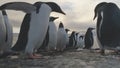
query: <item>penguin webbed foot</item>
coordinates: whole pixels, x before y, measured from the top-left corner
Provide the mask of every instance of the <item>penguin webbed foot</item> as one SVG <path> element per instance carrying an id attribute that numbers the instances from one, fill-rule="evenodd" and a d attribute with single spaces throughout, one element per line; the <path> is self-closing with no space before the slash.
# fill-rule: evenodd
<path id="1" fill-rule="evenodd" d="M 28 57 L 28 59 L 41 59 L 42 57 L 42 55 L 38 54 L 29 54 Z"/>

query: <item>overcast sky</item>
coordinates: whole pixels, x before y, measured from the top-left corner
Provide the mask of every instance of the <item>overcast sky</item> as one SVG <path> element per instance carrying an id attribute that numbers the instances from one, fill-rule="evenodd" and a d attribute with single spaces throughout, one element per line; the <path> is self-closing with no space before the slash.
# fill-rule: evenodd
<path id="1" fill-rule="evenodd" d="M 99 3 L 104 1 L 107 2 L 112 2 L 116 3 L 120 8 L 120 0 L 8 0 L 10 1 L 4 0 L 0 0 L 0 5 L 8 2 L 18 1 L 22 1 L 32 3 L 32 4 L 38 1 L 51 1 L 55 2 L 60 5 L 60 6 L 66 14 L 66 16 L 56 13 L 52 13 L 51 15 L 53 16 L 57 16 L 61 17 L 57 20 L 56 19 L 56 23 L 57 27 L 59 23 L 61 20 L 64 24 L 66 29 L 67 28 L 68 28 L 72 30 L 78 31 L 85 30 L 89 27 L 95 27 L 96 23 L 96 21 L 93 21 L 94 11 L 95 6 Z M 9 19 L 10 17 L 10 21 L 13 25 L 14 27 L 14 32 L 18 32 L 18 28 L 19 28 L 22 21 L 25 13 L 17 11 L 7 11 L 8 13 Z"/>

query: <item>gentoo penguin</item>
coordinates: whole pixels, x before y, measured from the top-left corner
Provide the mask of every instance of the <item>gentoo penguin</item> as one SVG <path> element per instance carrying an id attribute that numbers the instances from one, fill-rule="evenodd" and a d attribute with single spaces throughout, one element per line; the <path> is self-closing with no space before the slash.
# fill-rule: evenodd
<path id="1" fill-rule="evenodd" d="M 99 41 L 100 45 L 101 44 L 100 46 L 101 50 L 101 54 L 105 55 L 104 54 L 104 50 L 107 49 L 120 50 L 120 23 L 119 25 L 120 19 L 119 20 L 120 16 L 120 10 L 118 6 L 114 3 L 109 2 L 111 3 L 103 2 L 101 3 L 100 3 L 96 6 L 94 11 L 95 13 L 94 20 L 97 16 L 97 37 Z"/>
<path id="2" fill-rule="evenodd" d="M 0 30 L 1 28 L 0 35 L 0 45 L 2 45 L 1 50 L 2 48 L 2 55 L 1 53 L 0 58 L 3 58 L 8 56 L 9 55 L 17 54 L 11 50 L 12 43 L 13 39 L 13 31 L 11 23 L 10 23 L 6 13 L 5 9 L 9 9 L 22 10 L 23 12 L 32 13 L 30 12 L 35 11 L 36 7 L 31 6 L 31 4 L 27 3 L 19 2 L 15 2 L 13 3 L 12 1 L 11 3 L 7 3 L 2 5 L 1 7 L 0 5 L 0 11 L 1 9 L 0 13 L 1 11 L 0 16 L 1 17 L 0 20 L 1 18 L 0 22 L 1 20 L 0 25 Z M 23 7 L 24 4 L 24 8 L 20 8 Z M 14 4 L 15 3 L 17 4 Z M 15 6 L 16 5 L 18 6 Z"/>
<path id="3" fill-rule="evenodd" d="M 79 33 L 75 33 L 75 44 L 74 46 L 77 50 L 79 43 Z"/>
<path id="4" fill-rule="evenodd" d="M 12 25 L 9 21 L 7 14 L 5 10 L 2 10 L 2 13 L 3 15 L 6 28 L 6 44 L 7 46 L 6 47 L 8 51 L 11 50 L 13 38 L 13 30 Z"/>
<path id="5" fill-rule="evenodd" d="M 4 19 L 2 12 L 1 10 L 0 12 L 0 51 L 1 51 L 5 50 L 2 48 L 6 48 L 4 47 L 5 45 L 5 43 L 7 39 L 6 35 L 7 37 L 6 28 L 6 27 Z"/>
<path id="6" fill-rule="evenodd" d="M 84 37 L 85 36 L 81 35 L 79 37 L 79 48 L 83 48 L 84 46 Z"/>
<path id="7" fill-rule="evenodd" d="M 49 21 L 49 25 L 46 36 L 42 45 L 39 49 L 40 50 L 47 50 L 48 51 L 55 50 L 55 47 L 57 43 L 57 29 L 54 21 L 59 18 L 57 17 L 50 17 Z"/>
<path id="8" fill-rule="evenodd" d="M 66 41 L 67 43 L 66 38 L 66 32 L 64 28 L 64 26 L 62 22 L 60 22 L 57 34 L 57 41 L 56 50 L 59 51 L 63 51 L 66 47 Z"/>
<path id="9" fill-rule="evenodd" d="M 7 14 L 5 10 L 1 10 L 2 12 L 3 17 L 5 26 L 6 27 L 2 29 L 6 29 L 3 31 L 7 32 L 5 34 L 5 39 L 1 38 L 4 40 L 3 44 L 0 45 L 2 45 L 1 49 L 2 53 L 0 54 L 0 58 L 4 58 L 8 56 L 8 55 L 12 55 L 16 53 L 11 50 L 13 38 L 13 31 L 11 23 L 9 21 Z M 3 37 L 4 37 L 4 36 L 3 35 Z"/>
<path id="10" fill-rule="evenodd" d="M 68 44 L 67 48 L 73 48 L 75 44 L 75 31 L 72 31 L 72 32 L 69 38 L 69 46 Z"/>
<path id="11" fill-rule="evenodd" d="M 40 47 L 45 37 L 48 27 L 49 21 L 49 17 L 51 12 L 56 12 L 60 13 L 65 14 L 57 4 L 53 2 L 36 2 L 33 6 L 37 7 L 36 8 L 36 10 L 30 13 L 25 15 L 21 28 L 20 32 L 23 32 L 19 34 L 21 35 L 19 37 L 21 38 L 18 38 L 18 45 L 16 43 L 16 46 L 20 46 L 20 47 L 23 46 L 23 47 L 26 46 L 25 50 L 25 54 L 27 54 L 29 58 L 40 58 L 40 56 L 39 56 L 34 53 L 35 51 L 36 50 Z M 21 43 L 21 41 L 20 41 L 19 40 L 25 41 Z M 28 24 L 25 24 L 26 23 Z M 16 48 L 15 49 L 16 51 Z"/>
<path id="12" fill-rule="evenodd" d="M 67 42 L 66 43 L 66 48 L 69 44 L 69 40 L 68 31 L 71 31 L 69 29 L 65 29 L 66 33 L 66 38 Z"/>
<path id="13" fill-rule="evenodd" d="M 50 17 L 49 24 L 49 40 L 47 48 L 48 51 L 55 50 L 55 48 L 57 44 L 57 29 L 54 21 L 59 18 L 57 17 Z"/>
<path id="14" fill-rule="evenodd" d="M 92 30 L 95 29 L 90 27 L 86 30 L 88 31 L 85 33 L 85 37 L 84 41 L 85 39 L 84 43 L 85 41 L 85 45 L 84 49 L 91 49 L 91 47 L 92 47 L 94 42 Z"/>

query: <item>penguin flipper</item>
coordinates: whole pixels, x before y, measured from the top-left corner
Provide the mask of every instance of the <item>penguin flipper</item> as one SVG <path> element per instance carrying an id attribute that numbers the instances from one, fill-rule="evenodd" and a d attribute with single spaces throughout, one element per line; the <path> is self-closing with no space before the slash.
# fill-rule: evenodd
<path id="1" fill-rule="evenodd" d="M 18 10 L 22 11 L 26 13 L 30 13 L 36 10 L 36 7 L 29 3 L 23 2 L 8 2 L 10 3 L 6 3 L 0 6 L 0 10 L 10 9 L 11 10 Z"/>

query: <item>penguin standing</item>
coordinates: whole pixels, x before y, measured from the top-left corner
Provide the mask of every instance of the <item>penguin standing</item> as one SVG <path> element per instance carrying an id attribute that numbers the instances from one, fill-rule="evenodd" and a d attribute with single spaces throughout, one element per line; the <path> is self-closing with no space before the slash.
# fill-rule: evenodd
<path id="1" fill-rule="evenodd" d="M 6 50 L 4 49 L 5 47 L 5 43 L 7 38 L 6 37 L 7 33 L 6 32 L 6 27 L 4 19 L 2 12 L 1 10 L 0 13 L 0 51 Z"/>
<path id="2" fill-rule="evenodd" d="M 47 31 L 46 36 L 42 45 L 39 49 L 41 52 L 41 50 L 45 51 L 47 48 L 48 51 L 53 50 L 55 50 L 55 47 L 57 43 L 57 30 L 56 26 L 54 22 L 54 20 L 58 19 L 58 17 L 50 17 L 49 22 L 49 26 Z"/>
<path id="3" fill-rule="evenodd" d="M 11 51 L 12 44 L 13 40 L 13 30 L 12 25 L 9 21 L 7 14 L 5 10 L 2 10 L 2 13 L 3 15 L 6 28 L 6 43 L 5 41 L 6 48 L 5 46 L 6 50 L 7 51 Z"/>
<path id="4" fill-rule="evenodd" d="M 66 32 L 64 28 L 64 25 L 61 23 L 60 22 L 57 34 L 57 43 L 56 47 L 57 51 L 63 51 L 66 47 L 66 41 L 67 43 L 66 38 Z"/>
<path id="5" fill-rule="evenodd" d="M 35 50 L 37 50 L 40 47 L 45 37 L 48 28 L 48 24 L 49 24 L 49 16 L 51 12 L 54 11 L 54 12 L 59 12 L 59 13 L 65 14 L 57 4 L 53 2 L 36 2 L 33 6 L 35 6 L 36 7 L 36 10 L 30 13 L 25 15 L 21 28 L 21 30 L 20 31 L 23 33 L 20 33 L 20 36 L 21 38 L 18 38 L 18 42 L 21 42 L 21 41 L 19 41 L 19 39 L 21 39 L 22 41 L 26 41 L 22 43 L 18 43 L 18 45 L 15 46 L 19 46 L 24 48 L 24 46 L 26 46 L 26 48 L 25 48 L 25 54 L 28 55 L 29 58 L 33 58 L 34 59 L 34 58 L 40 58 L 40 56 L 36 54 L 35 54 Z M 12 4 L 16 4 L 15 2 L 12 2 Z M 13 48 L 13 50 L 15 49 L 15 50 L 18 50 L 16 48 Z M 5 4 L 5 5 L 10 5 L 11 3 L 8 4 Z M 23 24 L 23 23 L 27 23 L 27 24 Z M 22 40 L 21 38 L 23 38 Z M 23 32 L 22 32 L 23 31 Z M 19 49 L 19 48 L 18 49 Z M 20 49 L 21 50 L 21 49 Z"/>
<path id="6" fill-rule="evenodd" d="M 71 31 L 69 29 L 65 29 L 66 33 L 66 42 L 67 40 L 66 45 L 66 49 L 69 44 L 69 40 L 68 31 Z"/>
<path id="7" fill-rule="evenodd" d="M 120 50 L 120 22 L 119 24 L 120 20 L 119 17 L 120 19 L 120 10 L 118 6 L 114 3 L 100 2 L 102 3 L 100 3 L 96 6 L 94 10 L 95 13 L 94 20 L 97 16 L 97 37 L 99 42 L 97 43 L 100 43 L 101 53 L 102 55 L 106 54 L 104 53 L 105 49 Z"/>
<path id="8" fill-rule="evenodd" d="M 58 17 L 50 17 L 49 24 L 49 31 L 48 29 L 49 33 L 49 40 L 47 48 L 48 51 L 55 50 L 55 49 L 57 42 L 57 30 L 54 20 L 58 19 Z"/>
<path id="9" fill-rule="evenodd" d="M 77 49 L 79 45 L 79 33 L 76 33 L 75 36 L 75 46 L 73 46 Z"/>
<path id="10" fill-rule="evenodd" d="M 83 48 L 84 46 L 84 36 L 82 35 L 80 36 L 79 37 L 79 48 Z"/>
<path id="11" fill-rule="evenodd" d="M 75 31 L 73 31 L 70 36 L 69 39 L 69 46 L 68 44 L 67 48 L 73 48 L 75 44 Z"/>
<path id="12" fill-rule="evenodd" d="M 1 17 L 0 20 L 1 18 L 0 22 L 1 20 L 0 25 L 0 30 L 1 28 L 0 34 L 1 38 L 0 36 L 0 45 L 2 45 L 1 49 L 3 52 L 0 56 L 0 58 L 3 58 L 8 56 L 9 55 L 13 55 L 17 53 L 15 51 L 14 53 L 11 49 L 13 38 L 13 31 L 11 23 L 10 23 L 6 13 L 5 9 L 11 9 L 20 10 L 27 13 L 30 13 L 36 9 L 35 7 L 31 6 L 31 4 L 22 2 L 10 2 L 12 3 L 7 3 L 0 6 L 0 11 L 1 9 L 0 13 L 1 11 L 0 16 Z M 20 8 L 23 7 L 24 4 L 24 8 Z M 29 9 L 30 8 L 32 9 Z"/>
<path id="13" fill-rule="evenodd" d="M 87 29 L 87 31 L 85 35 L 85 39 L 84 43 L 85 41 L 85 45 L 84 49 L 91 49 L 93 45 L 94 42 L 92 30 L 95 29 L 90 27 Z"/>

